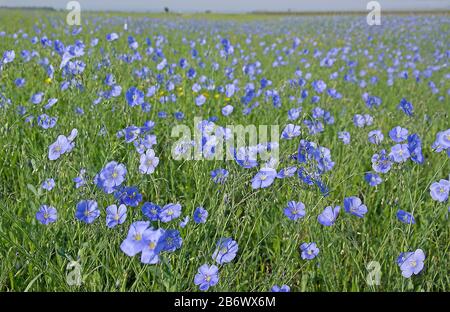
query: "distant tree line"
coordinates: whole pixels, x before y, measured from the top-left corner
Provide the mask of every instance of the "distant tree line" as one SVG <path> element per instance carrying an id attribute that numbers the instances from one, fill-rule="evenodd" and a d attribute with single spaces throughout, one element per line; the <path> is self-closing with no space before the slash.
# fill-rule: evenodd
<path id="1" fill-rule="evenodd" d="M 4 9 L 27 10 L 39 10 L 52 11 L 56 11 L 56 9 L 51 7 L 20 7 L 4 6 L 0 6 L 0 9 Z"/>

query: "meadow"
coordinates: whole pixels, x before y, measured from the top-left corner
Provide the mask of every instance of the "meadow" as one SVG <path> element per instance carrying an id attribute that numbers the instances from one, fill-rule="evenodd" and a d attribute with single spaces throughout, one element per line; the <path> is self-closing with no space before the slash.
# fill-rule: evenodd
<path id="1" fill-rule="evenodd" d="M 0 291 L 13 291 L 339 291 L 449 291 L 450 279 L 450 223 L 449 216 L 450 168 L 450 14 L 383 15 L 381 26 L 367 26 L 365 15 L 198 15 L 103 13 L 81 13 L 81 26 L 67 26 L 65 12 L 0 10 Z M 232 125 L 279 126 L 279 135 L 232 152 L 235 159 L 212 159 L 222 139 L 227 141 L 232 134 L 225 129 Z M 171 132 L 184 126 L 201 129 L 201 137 L 183 142 Z M 204 159 L 173 159 L 191 148 L 201 149 Z M 277 158 L 264 158 L 273 151 Z"/>

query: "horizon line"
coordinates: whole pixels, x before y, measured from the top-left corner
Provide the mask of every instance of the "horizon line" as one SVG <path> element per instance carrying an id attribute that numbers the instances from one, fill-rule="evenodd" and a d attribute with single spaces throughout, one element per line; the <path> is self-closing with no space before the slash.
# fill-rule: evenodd
<path id="1" fill-rule="evenodd" d="M 248 11 L 230 10 L 213 10 L 209 9 L 199 10 L 172 10 L 165 12 L 163 8 L 159 10 L 155 9 L 139 10 L 141 9 L 132 9 L 128 10 L 118 9 L 101 10 L 93 9 L 83 9 L 84 12 L 99 13 L 115 12 L 120 13 L 154 13 L 175 14 L 279 14 L 290 15 L 288 14 L 296 15 L 300 14 L 329 13 L 367 13 L 368 10 L 351 9 L 335 10 L 293 10 L 289 9 L 285 10 L 252 10 Z M 450 5 L 449 8 L 432 8 L 428 9 L 414 8 L 409 9 L 397 8 L 382 11 L 386 14 L 393 13 L 441 13 L 443 14 L 450 13 Z M 64 8 L 57 8 L 50 6 L 9 6 L 1 5 L 0 9 L 19 10 L 23 9 L 26 10 L 35 10 L 68 11 Z"/>

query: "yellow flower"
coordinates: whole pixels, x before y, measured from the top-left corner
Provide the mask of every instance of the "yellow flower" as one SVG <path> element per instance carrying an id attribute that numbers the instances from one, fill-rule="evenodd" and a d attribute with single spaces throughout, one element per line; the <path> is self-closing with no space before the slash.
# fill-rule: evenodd
<path id="1" fill-rule="evenodd" d="M 216 99 L 218 99 L 220 96 L 220 94 L 215 94 L 214 97 Z"/>
<path id="2" fill-rule="evenodd" d="M 44 81 L 45 83 L 50 84 L 52 81 L 53 80 L 49 77 L 47 77 Z"/>

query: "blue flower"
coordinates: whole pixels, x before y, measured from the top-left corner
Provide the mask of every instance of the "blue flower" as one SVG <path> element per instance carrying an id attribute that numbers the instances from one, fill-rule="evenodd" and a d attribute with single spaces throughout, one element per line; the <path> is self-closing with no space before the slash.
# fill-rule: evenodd
<path id="1" fill-rule="evenodd" d="M 84 175 L 86 171 L 85 169 L 81 169 L 80 171 L 80 175 L 77 177 L 73 178 L 73 182 L 75 182 L 75 187 L 78 188 L 79 188 L 85 185 L 86 183 L 84 176 Z"/>
<path id="2" fill-rule="evenodd" d="M 289 201 L 287 206 L 284 210 L 284 214 L 290 219 L 295 221 L 299 219 L 304 217 L 306 213 L 305 210 L 305 205 L 301 202 Z"/>
<path id="3" fill-rule="evenodd" d="M 15 81 L 15 85 L 20 88 L 21 87 L 23 87 L 25 85 L 26 81 L 24 78 L 17 78 Z"/>
<path id="4" fill-rule="evenodd" d="M 162 229 L 153 230 L 152 228 L 148 228 L 143 231 L 142 236 L 143 245 L 141 257 L 141 262 L 145 264 L 155 264 L 159 262 L 159 253 L 164 249 L 164 245 L 163 238 L 165 231 Z"/>
<path id="5" fill-rule="evenodd" d="M 77 208 L 76 213 L 75 215 L 77 219 L 88 224 L 92 223 L 98 218 L 100 214 L 100 210 L 98 208 L 97 202 L 93 200 L 82 200 L 77 204 Z"/>
<path id="6" fill-rule="evenodd" d="M 398 266 L 400 267 L 405 260 L 414 253 L 412 252 L 403 252 L 398 256 L 396 261 Z"/>
<path id="7" fill-rule="evenodd" d="M 130 107 L 133 107 L 137 105 L 142 105 L 144 102 L 144 93 L 135 87 L 132 87 L 128 89 L 126 93 L 126 99 Z"/>
<path id="8" fill-rule="evenodd" d="M 339 132 L 338 134 L 338 138 L 341 139 L 344 144 L 346 144 L 346 145 L 350 143 L 350 133 L 346 131 L 342 131 L 344 132 Z"/>
<path id="9" fill-rule="evenodd" d="M 402 272 L 402 275 L 406 278 L 410 278 L 413 274 L 415 275 L 419 274 L 422 270 L 424 266 L 424 261 L 426 257 L 424 253 L 421 249 L 417 249 L 416 251 L 412 252 L 402 253 L 398 259 L 398 263 Z"/>
<path id="10" fill-rule="evenodd" d="M 41 103 L 41 102 L 43 98 L 44 94 L 43 92 L 40 92 L 33 94 L 30 100 L 33 104 L 37 104 Z"/>
<path id="11" fill-rule="evenodd" d="M 369 108 L 378 107 L 382 104 L 382 99 L 376 96 L 374 96 L 368 95 L 366 99 L 366 104 Z M 374 76 L 373 78 L 375 78 Z"/>
<path id="12" fill-rule="evenodd" d="M 328 205 L 318 217 L 318 222 L 323 225 L 326 226 L 332 226 L 335 222 L 339 213 L 340 209 L 340 206 L 333 207 Z"/>
<path id="13" fill-rule="evenodd" d="M 180 248 L 181 248 L 182 244 L 183 241 L 179 231 L 174 229 L 170 229 L 165 231 L 163 236 L 162 236 L 161 240 L 163 244 L 163 250 L 166 251 L 171 252 L 175 251 Z"/>
<path id="14" fill-rule="evenodd" d="M 114 189 L 119 186 L 124 182 L 127 171 L 126 166 L 115 161 L 110 161 L 112 162 L 107 163 L 103 169 L 99 173 L 97 181 L 97 185 L 103 188 L 106 193 L 112 193 Z"/>
<path id="15" fill-rule="evenodd" d="M 365 178 L 366 182 L 368 182 L 371 187 L 379 185 L 383 181 L 379 175 L 375 173 L 374 173 L 369 172 L 365 174 Z"/>
<path id="16" fill-rule="evenodd" d="M 197 97 L 196 96 L 195 103 L 198 107 L 199 106 L 203 105 L 206 101 L 206 97 L 202 94 L 200 95 Z"/>
<path id="17" fill-rule="evenodd" d="M 225 183 L 226 179 L 228 178 L 229 172 L 225 169 L 220 168 L 212 171 L 211 172 L 211 177 L 214 183 L 218 184 L 218 183 L 222 184 Z"/>
<path id="18" fill-rule="evenodd" d="M 280 170 L 277 174 L 277 178 L 283 179 L 283 178 L 295 176 L 294 175 L 297 170 L 297 167 L 293 166 L 291 166 Z"/>
<path id="19" fill-rule="evenodd" d="M 169 222 L 177 218 L 181 215 L 181 212 L 182 208 L 180 204 L 175 204 L 171 203 L 166 205 L 161 209 L 159 216 L 159 219 L 163 222 Z"/>
<path id="20" fill-rule="evenodd" d="M 140 128 L 136 126 L 129 126 L 122 131 L 124 131 L 125 141 L 126 143 L 130 143 L 134 141 L 138 138 L 141 131 L 141 128 Z M 124 132 L 120 132 L 120 135 L 124 134 L 122 133 Z"/>
<path id="21" fill-rule="evenodd" d="M 356 127 L 360 127 L 360 128 L 364 127 L 366 122 L 364 116 L 363 116 L 359 114 L 355 114 L 353 120 L 354 124 Z"/>
<path id="22" fill-rule="evenodd" d="M 2 63 L 5 64 L 13 62 L 13 61 L 15 58 L 15 51 L 13 50 L 8 50 L 4 52 L 2 60 Z"/>
<path id="23" fill-rule="evenodd" d="M 293 108 L 288 111 L 288 119 L 291 120 L 297 120 L 300 116 L 301 111 L 302 113 L 302 108 L 300 107 L 296 108 Z"/>
<path id="24" fill-rule="evenodd" d="M 119 189 L 114 193 L 114 197 L 118 200 L 119 200 L 120 204 L 125 204 L 126 206 L 137 207 L 142 200 L 142 194 L 140 194 L 138 188 L 133 186 L 131 187 L 123 187 Z"/>
<path id="25" fill-rule="evenodd" d="M 208 211 L 202 207 L 197 207 L 194 212 L 194 216 L 193 218 L 195 223 L 205 223 L 208 216 Z"/>
<path id="26" fill-rule="evenodd" d="M 407 144 L 395 144 L 391 149 L 391 151 L 389 155 L 393 160 L 395 162 L 399 163 L 404 162 L 410 157 L 410 153 Z"/>
<path id="27" fill-rule="evenodd" d="M 373 123 L 373 118 L 372 116 L 368 114 L 364 114 L 365 125 L 367 126 L 371 126 Z"/>
<path id="28" fill-rule="evenodd" d="M 362 219 L 367 212 L 367 208 L 362 202 L 360 198 L 353 196 L 344 199 L 344 208 L 346 212 L 354 215 Z"/>
<path id="29" fill-rule="evenodd" d="M 142 174 L 150 174 L 154 172 L 156 167 L 159 163 L 159 158 L 155 156 L 155 153 L 153 149 L 148 149 L 145 153 L 140 156 L 140 164 L 139 169 Z"/>
<path id="30" fill-rule="evenodd" d="M 225 105 L 227 106 L 223 107 L 221 111 L 223 116 L 228 116 L 233 112 L 234 108 L 232 105 Z"/>
<path id="31" fill-rule="evenodd" d="M 114 33 L 110 33 L 106 35 L 106 40 L 110 42 L 117 40 L 119 37 L 119 35 L 117 33 L 113 32 Z"/>
<path id="32" fill-rule="evenodd" d="M 146 245 L 146 241 L 144 241 L 143 236 L 144 231 L 149 228 L 150 222 L 144 221 L 138 221 L 131 224 L 127 235 L 126 239 L 121 243 L 120 248 L 123 252 L 129 256 L 133 256 L 137 254 L 142 251 L 142 250 Z"/>
<path id="33" fill-rule="evenodd" d="M 59 101 L 55 98 L 52 98 L 48 100 L 46 105 L 44 107 L 45 110 L 48 110 L 49 109 L 57 103 Z"/>
<path id="34" fill-rule="evenodd" d="M 41 205 L 39 210 L 36 214 L 36 219 L 41 223 L 45 225 L 47 225 L 56 221 L 57 219 L 57 211 L 54 207 L 45 205 Z"/>
<path id="35" fill-rule="evenodd" d="M 325 82 L 321 80 L 317 80 L 312 82 L 312 86 L 317 93 L 321 93 L 325 90 L 327 86 Z"/>
<path id="36" fill-rule="evenodd" d="M 403 111 L 406 115 L 411 116 L 413 115 L 413 105 L 404 98 L 401 99 L 399 106 L 398 104 L 397 108 Z"/>
<path id="37" fill-rule="evenodd" d="M 311 260 L 315 258 L 318 254 L 319 253 L 319 249 L 316 244 L 317 243 L 312 242 L 310 243 L 302 243 L 300 246 L 301 255 L 302 259 L 307 260 Z"/>
<path id="38" fill-rule="evenodd" d="M 257 157 L 257 152 L 255 148 L 251 147 L 251 148 L 242 147 L 237 150 L 234 150 L 233 153 L 234 158 L 237 164 L 242 167 L 247 169 L 252 168 L 257 166 L 258 164 L 256 157 Z"/>
<path id="39" fill-rule="evenodd" d="M 424 158 L 422 152 L 422 145 L 421 147 L 422 142 L 417 134 L 413 134 L 408 136 L 408 150 L 410 154 L 411 158 L 412 161 L 419 164 L 423 164 L 424 160 Z"/>
<path id="40" fill-rule="evenodd" d="M 304 120 L 303 122 L 307 127 L 309 131 L 309 134 L 312 135 L 323 132 L 324 130 L 324 126 L 322 122 L 317 120 Z"/>
<path id="41" fill-rule="evenodd" d="M 312 111 L 312 117 L 315 119 L 319 119 L 323 117 L 325 112 L 322 108 L 318 107 L 315 107 Z"/>
<path id="42" fill-rule="evenodd" d="M 46 179 L 42 184 L 41 187 L 46 190 L 49 191 L 53 189 L 55 185 L 55 182 L 53 178 L 48 178 L 50 179 Z"/>
<path id="43" fill-rule="evenodd" d="M 253 177 L 252 182 L 252 188 L 255 189 L 261 188 L 265 188 L 271 185 L 276 177 L 277 175 L 277 171 L 271 168 L 263 168 Z"/>
<path id="44" fill-rule="evenodd" d="M 386 153 L 385 149 L 381 150 L 379 154 L 374 154 L 371 159 L 372 163 L 372 167 L 376 172 L 381 173 L 386 173 L 390 170 L 392 165 L 392 161 L 390 159 L 386 154 Z"/>
<path id="45" fill-rule="evenodd" d="M 196 77 L 196 73 L 195 69 L 191 67 L 187 72 L 187 77 L 190 79 L 192 79 Z"/>
<path id="46" fill-rule="evenodd" d="M 220 238 L 217 243 L 217 247 L 212 256 L 212 259 L 216 261 L 219 264 L 229 263 L 230 262 L 235 258 L 238 251 L 238 243 L 231 238 Z"/>
<path id="47" fill-rule="evenodd" d="M 46 114 L 42 114 L 38 116 L 37 123 L 41 128 L 46 129 L 52 128 L 56 125 L 57 119 L 56 117 L 51 117 Z"/>
<path id="48" fill-rule="evenodd" d="M 189 216 L 186 216 L 179 224 L 180 227 L 183 228 L 185 227 L 190 220 Z"/>
<path id="49" fill-rule="evenodd" d="M 184 118 L 185 117 L 183 112 L 176 112 L 175 111 L 174 116 L 177 120 L 183 120 Z"/>
<path id="50" fill-rule="evenodd" d="M 407 212 L 402 210 L 398 210 L 396 215 L 399 221 L 403 223 L 410 224 L 415 224 L 415 220 L 412 214 L 411 214 Z"/>
<path id="51" fill-rule="evenodd" d="M 368 133 L 368 139 L 370 143 L 378 145 L 383 141 L 384 137 L 383 132 L 382 134 L 381 130 L 373 130 Z"/>
<path id="52" fill-rule="evenodd" d="M 444 149 L 449 149 L 450 147 L 450 129 L 448 129 L 444 131 L 438 133 L 436 142 L 437 141 L 439 146 Z"/>
<path id="53" fill-rule="evenodd" d="M 161 207 L 151 202 L 145 202 L 142 207 L 142 211 L 144 215 L 152 221 L 157 221 L 159 220 L 159 216 L 161 209 Z"/>
<path id="54" fill-rule="evenodd" d="M 389 133 L 390 138 L 395 142 L 399 143 L 405 141 L 407 138 L 408 134 L 408 130 L 399 126 L 397 126 L 393 128 Z"/>
<path id="55" fill-rule="evenodd" d="M 286 285 L 282 285 L 281 287 L 277 285 L 275 285 L 271 288 L 271 292 L 290 292 L 290 287 Z"/>
<path id="56" fill-rule="evenodd" d="M 67 138 L 67 137 L 63 135 L 59 135 L 56 141 L 49 146 L 48 156 L 49 160 L 54 160 L 58 159 L 61 155 L 67 152 L 70 148 L 70 143 L 71 143 Z"/>
<path id="57" fill-rule="evenodd" d="M 450 181 L 443 179 L 442 179 L 438 182 L 434 182 L 430 187 L 430 193 L 433 200 L 440 202 L 445 202 L 449 198 L 450 188 Z"/>
<path id="58" fill-rule="evenodd" d="M 111 205 L 106 208 L 106 214 L 107 212 L 106 219 L 106 224 L 108 228 L 112 228 L 119 224 L 120 224 L 124 223 L 127 217 L 127 210 L 126 206 L 122 204 L 118 208 L 117 205 Z"/>
<path id="59" fill-rule="evenodd" d="M 198 285 L 200 290 L 205 291 L 209 289 L 209 287 L 211 287 L 217 284 L 219 280 L 218 269 L 218 267 L 214 265 L 208 266 L 210 265 L 204 264 L 198 269 L 198 273 L 195 276 L 194 281 L 195 285 Z"/>
<path id="60" fill-rule="evenodd" d="M 292 124 L 288 124 L 284 129 L 282 132 L 281 137 L 285 139 L 289 139 L 289 140 L 300 135 L 301 134 L 300 130 L 300 126 Z"/>

